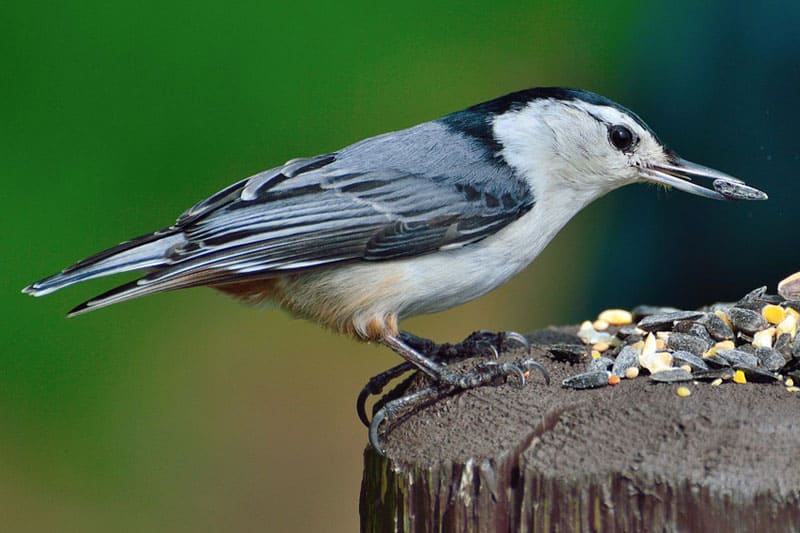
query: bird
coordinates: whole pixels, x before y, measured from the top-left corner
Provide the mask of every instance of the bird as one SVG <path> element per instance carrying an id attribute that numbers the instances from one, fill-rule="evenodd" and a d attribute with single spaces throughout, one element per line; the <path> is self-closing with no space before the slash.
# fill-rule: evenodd
<path id="1" fill-rule="evenodd" d="M 39 297 L 79 282 L 130 271 L 144 271 L 142 276 L 78 305 L 67 314 L 72 317 L 144 295 L 206 285 L 250 304 L 275 303 L 293 314 L 357 339 L 386 346 L 438 385 L 459 388 L 477 387 L 495 378 L 457 372 L 425 352 L 418 338 L 400 329 L 399 322 L 408 317 L 447 310 L 478 298 L 508 281 L 531 263 L 572 217 L 597 198 L 628 184 L 648 182 L 716 200 L 766 199 L 766 194 L 725 173 L 681 159 L 635 113 L 603 96 L 582 89 L 541 87 L 514 92 L 409 128 L 368 138 L 333 152 L 292 160 L 232 184 L 182 213 L 173 224 L 102 251 L 23 289 L 24 293 Z M 712 179 L 713 188 L 698 185 L 694 179 Z M 497 372 L 518 373 L 520 367 L 503 367 Z"/>

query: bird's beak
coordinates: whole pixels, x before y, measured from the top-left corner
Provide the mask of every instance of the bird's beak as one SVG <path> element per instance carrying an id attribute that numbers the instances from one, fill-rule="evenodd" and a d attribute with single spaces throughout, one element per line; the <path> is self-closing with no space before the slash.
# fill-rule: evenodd
<path id="1" fill-rule="evenodd" d="M 696 195 L 717 200 L 766 200 L 768 197 L 766 193 L 747 185 L 743 181 L 722 172 L 673 156 L 670 163 L 664 163 L 652 164 L 640 167 L 640 174 L 643 180 L 672 187 Z M 712 185 L 713 189 L 704 187 L 693 182 L 691 178 L 704 178 L 713 180 Z"/>

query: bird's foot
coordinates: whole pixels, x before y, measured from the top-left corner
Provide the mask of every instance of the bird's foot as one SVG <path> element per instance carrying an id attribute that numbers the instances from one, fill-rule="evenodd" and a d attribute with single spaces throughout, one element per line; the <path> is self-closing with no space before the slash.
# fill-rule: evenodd
<path id="1" fill-rule="evenodd" d="M 488 356 L 497 359 L 503 350 L 515 347 L 530 348 L 530 344 L 524 335 L 516 332 L 496 332 L 481 330 L 472 333 L 461 342 L 453 344 L 445 343 L 440 345 L 404 332 L 402 338 L 409 345 L 437 361 L 443 361 L 460 360 L 478 356 Z"/>
<path id="2" fill-rule="evenodd" d="M 407 395 L 395 398 L 382 404 L 375 412 L 371 421 L 368 425 L 369 431 L 368 433 L 370 445 L 382 456 L 385 454 L 380 442 L 379 428 L 384 421 L 389 422 L 393 421 L 405 408 L 417 407 L 434 402 L 452 392 L 453 388 L 445 386 L 435 385 Z"/>
<path id="3" fill-rule="evenodd" d="M 441 374 L 440 379 L 431 386 L 406 395 L 382 400 L 376 405 L 377 409 L 369 425 L 369 443 L 383 456 L 383 449 L 380 444 L 379 428 L 383 422 L 391 423 L 402 411 L 427 405 L 458 391 L 489 385 L 498 385 L 512 379 L 519 389 L 524 387 L 533 369 L 541 373 L 546 383 L 550 384 L 550 375 L 542 364 L 530 358 L 513 362 L 483 361 L 473 368 L 466 371 L 455 371 L 447 369 Z M 405 387 L 400 394 L 405 392 L 410 382 L 408 379 L 400 387 Z"/>
<path id="4" fill-rule="evenodd" d="M 385 387 L 389 382 L 407 372 L 416 369 L 410 362 L 405 362 L 373 376 L 364 386 L 357 397 L 357 413 L 360 420 L 365 426 L 370 427 L 370 421 L 365 410 L 368 397 L 382 393 Z"/>
<path id="5" fill-rule="evenodd" d="M 469 389 L 489 385 L 505 383 L 510 377 L 514 380 L 518 388 L 523 388 L 527 382 L 531 370 L 535 369 L 542 373 L 545 380 L 549 385 L 549 374 L 542 364 L 531 359 L 521 360 L 522 361 L 501 363 L 497 361 L 482 361 L 472 370 L 465 372 L 461 372 L 444 369 L 440 377 L 439 383 L 461 389 Z"/>
<path id="6" fill-rule="evenodd" d="M 453 362 L 484 355 L 496 359 L 503 350 L 511 347 L 518 346 L 529 350 L 530 344 L 524 336 L 515 332 L 494 332 L 483 330 L 474 332 L 461 342 L 454 344 L 437 344 L 432 341 L 414 335 L 407 332 L 401 332 L 400 337 L 404 343 L 437 363 Z M 366 408 L 366 403 L 369 397 L 381 394 L 388 383 L 405 373 L 416 368 L 412 363 L 404 362 L 373 377 L 367 382 L 360 392 L 357 398 L 357 411 L 359 418 L 365 426 L 369 427 L 370 423 Z M 381 407 L 386 402 L 378 402 L 376 409 Z M 404 383 L 402 393 L 408 388 L 408 383 Z"/>

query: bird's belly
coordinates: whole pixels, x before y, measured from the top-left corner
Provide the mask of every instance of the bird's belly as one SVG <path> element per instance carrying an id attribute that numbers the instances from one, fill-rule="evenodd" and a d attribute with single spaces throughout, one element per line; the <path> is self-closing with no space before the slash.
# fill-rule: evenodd
<path id="1" fill-rule="evenodd" d="M 481 296 L 507 281 L 526 265 L 502 255 L 490 254 L 487 258 L 485 248 L 465 249 L 451 250 L 401 260 L 357 263 L 326 268 L 281 279 L 278 284 L 283 305 L 298 313 L 343 331 L 353 329 L 362 336 L 369 323 L 387 317 L 394 317 L 393 321 L 417 315 L 438 312 L 458 306 Z"/>

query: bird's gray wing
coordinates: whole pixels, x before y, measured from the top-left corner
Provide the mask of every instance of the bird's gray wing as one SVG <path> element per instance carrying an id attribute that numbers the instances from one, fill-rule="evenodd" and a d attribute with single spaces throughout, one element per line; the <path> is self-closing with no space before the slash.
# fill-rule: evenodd
<path id="1" fill-rule="evenodd" d="M 148 294 L 199 285 L 220 285 L 347 262 L 374 262 L 405 258 L 468 246 L 501 230 L 533 208 L 534 198 L 529 185 L 506 164 L 491 137 L 487 116 L 460 124 L 444 119 L 367 139 L 330 154 L 294 160 L 231 185 L 189 209 L 172 226 L 108 249 L 25 289 L 30 294 L 41 295 L 87 279 L 141 269 L 149 270 L 143 277 L 113 289 L 72 309 L 72 316 Z"/>
<path id="2" fill-rule="evenodd" d="M 281 167 L 240 182 L 192 208 L 176 224 L 187 241 L 169 252 L 168 264 L 144 278 L 140 283 L 161 283 L 190 275 L 208 282 L 224 282 L 251 275 L 260 276 L 352 260 L 376 261 L 408 257 L 471 244 L 496 232 L 531 209 L 534 197 L 526 185 L 503 168 L 482 163 L 482 172 L 464 168 L 462 177 L 456 168 L 417 168 L 413 171 L 391 168 L 360 170 L 332 154 L 286 164 L 291 168 Z"/>

